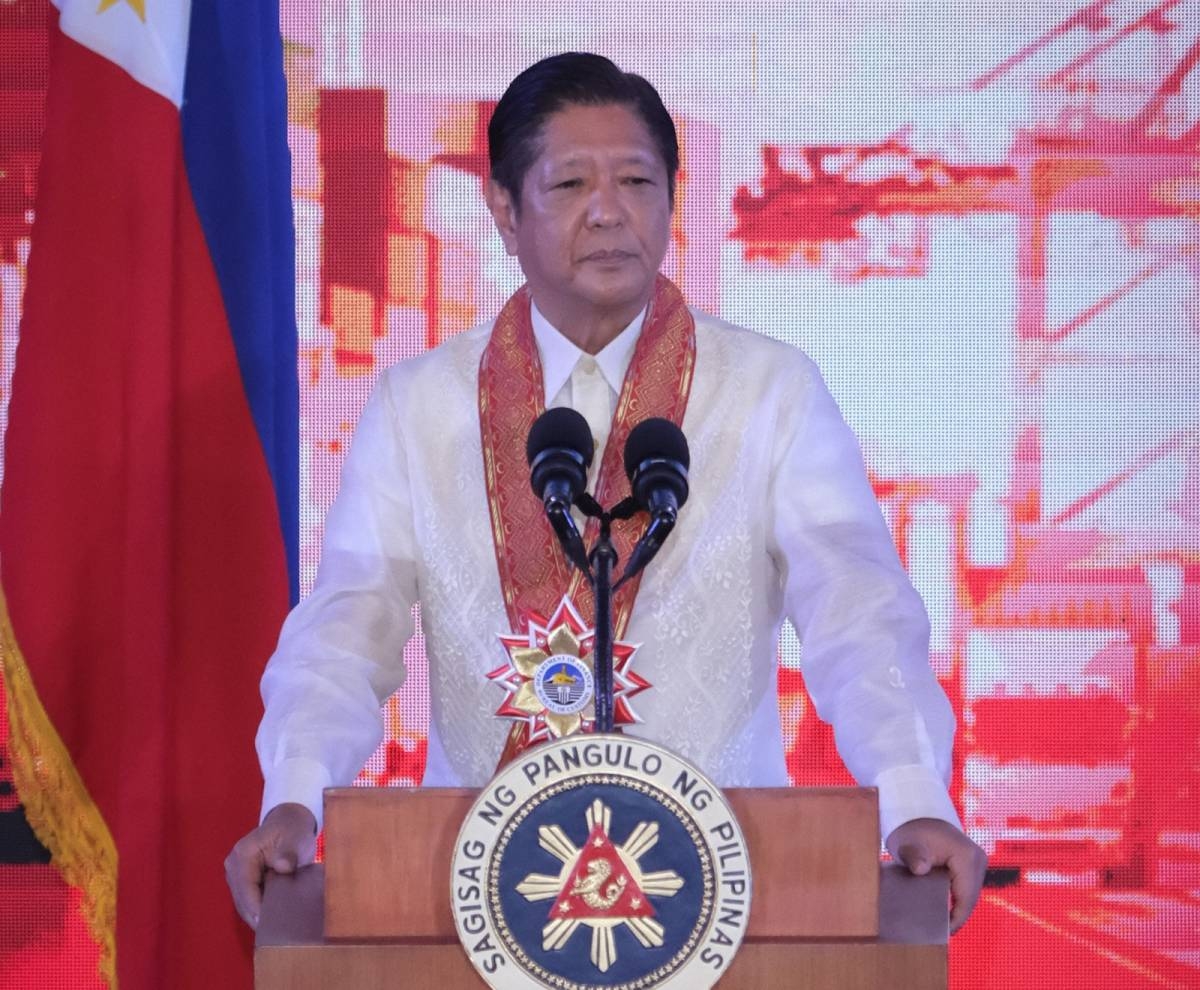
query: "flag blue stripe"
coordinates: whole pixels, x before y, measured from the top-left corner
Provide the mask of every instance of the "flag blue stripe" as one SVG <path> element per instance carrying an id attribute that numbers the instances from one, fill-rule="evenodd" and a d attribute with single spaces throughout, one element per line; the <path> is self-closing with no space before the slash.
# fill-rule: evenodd
<path id="1" fill-rule="evenodd" d="M 184 158 L 192 193 L 220 285 L 246 392 L 275 490 L 287 554 L 291 601 L 298 599 L 299 433 L 294 237 L 291 195 L 291 163 L 287 143 L 287 109 L 278 0 L 193 0 L 182 112 Z"/>

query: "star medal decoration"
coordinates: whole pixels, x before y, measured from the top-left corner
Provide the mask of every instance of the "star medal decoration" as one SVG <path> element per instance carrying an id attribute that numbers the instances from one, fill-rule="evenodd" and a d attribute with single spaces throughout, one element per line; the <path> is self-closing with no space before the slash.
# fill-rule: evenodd
<path id="1" fill-rule="evenodd" d="M 518 722 L 525 734 L 524 746 L 594 730 L 594 683 L 593 650 L 596 633 L 584 622 L 568 596 L 564 596 L 549 620 L 536 613 L 526 613 L 527 634 L 501 634 L 499 638 L 506 651 L 507 662 L 486 675 L 507 692 L 495 715 Z M 616 641 L 613 645 L 613 726 L 640 722 L 629 700 L 651 685 L 630 669 L 638 646 Z"/>

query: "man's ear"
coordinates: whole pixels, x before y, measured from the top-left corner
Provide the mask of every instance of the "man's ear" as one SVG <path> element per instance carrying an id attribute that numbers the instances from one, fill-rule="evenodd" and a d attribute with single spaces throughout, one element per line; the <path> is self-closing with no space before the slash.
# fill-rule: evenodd
<path id="1" fill-rule="evenodd" d="M 490 178 L 485 185 L 485 200 L 507 252 L 511 256 L 517 256 L 517 205 L 508 190 Z"/>

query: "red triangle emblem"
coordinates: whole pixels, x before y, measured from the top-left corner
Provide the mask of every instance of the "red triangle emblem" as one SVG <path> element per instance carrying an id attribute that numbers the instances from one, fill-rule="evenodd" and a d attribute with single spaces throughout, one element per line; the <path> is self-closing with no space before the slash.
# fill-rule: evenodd
<path id="1" fill-rule="evenodd" d="M 580 920 L 606 918 L 621 919 L 635 917 L 653 917 L 655 913 L 649 901 L 623 862 L 601 824 L 596 822 L 550 912 L 550 918 L 566 918 Z"/>

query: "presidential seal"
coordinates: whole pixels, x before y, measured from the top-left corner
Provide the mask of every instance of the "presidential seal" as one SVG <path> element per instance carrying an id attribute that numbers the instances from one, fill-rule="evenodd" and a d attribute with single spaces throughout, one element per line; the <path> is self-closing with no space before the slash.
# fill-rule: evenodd
<path id="1" fill-rule="evenodd" d="M 712 987 L 725 971 L 742 941 L 749 913 L 751 890 L 750 866 L 745 843 L 733 813 L 718 789 L 692 765 L 658 746 L 624 735 L 576 735 L 528 750 L 498 774 L 476 800 L 458 836 L 452 868 L 451 897 L 458 935 L 471 961 L 488 985 L 499 990 L 545 987 L 561 990 L 638 990 L 666 985 L 688 989 Z"/>

